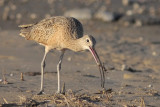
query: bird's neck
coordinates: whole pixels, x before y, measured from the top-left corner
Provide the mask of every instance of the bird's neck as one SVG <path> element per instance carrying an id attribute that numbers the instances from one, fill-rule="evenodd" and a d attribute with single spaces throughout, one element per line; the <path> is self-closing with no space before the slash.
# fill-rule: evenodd
<path id="1" fill-rule="evenodd" d="M 67 43 L 67 48 L 71 50 L 76 52 L 81 51 L 83 51 L 84 50 L 82 45 L 81 44 L 81 38 L 79 39 L 73 40 L 69 40 L 68 45 Z"/>

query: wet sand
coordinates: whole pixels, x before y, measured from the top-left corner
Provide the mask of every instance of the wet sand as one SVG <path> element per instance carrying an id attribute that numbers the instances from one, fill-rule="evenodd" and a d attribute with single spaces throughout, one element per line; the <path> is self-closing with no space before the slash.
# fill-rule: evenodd
<path id="1" fill-rule="evenodd" d="M 108 70 L 106 74 L 106 81 L 105 86 L 106 90 L 110 89 L 112 90 L 106 94 L 111 97 L 109 97 L 106 102 L 106 97 L 102 97 L 104 93 L 102 94 L 95 94 L 102 90 L 100 86 L 100 75 L 97 67 L 92 56 L 88 51 L 75 53 L 71 51 L 66 51 L 62 65 L 61 78 L 63 84 L 65 82 L 66 91 L 71 89 L 75 94 L 86 94 L 89 96 L 96 97 L 97 95 L 101 96 L 100 100 L 94 101 L 90 99 L 85 97 L 80 100 L 95 104 L 94 106 L 106 106 L 106 105 L 115 107 L 118 106 L 136 106 L 157 107 L 160 103 L 160 85 L 159 87 L 160 79 L 159 80 L 160 72 L 160 60 L 160 49 L 159 51 L 160 44 L 160 40 L 159 33 L 160 35 L 159 25 L 144 25 L 140 27 L 130 26 L 126 27 L 121 24 L 116 22 L 110 23 L 105 23 L 101 21 L 96 20 L 92 20 L 86 21 L 81 21 L 84 26 L 85 34 L 90 34 L 95 37 L 97 42 L 96 49 L 101 59 L 105 64 L 105 65 Z M 40 86 L 40 65 L 44 51 L 44 47 L 38 44 L 33 41 L 28 41 L 23 38 L 19 36 L 19 29 L 17 28 L 15 29 L 1 29 L 0 32 L 0 80 L 1 78 L 0 87 L 0 104 L 4 106 L 8 104 L 12 104 L 24 106 L 30 103 L 25 103 L 26 99 L 33 99 L 41 105 L 49 103 L 39 103 L 44 101 L 48 100 L 52 101 L 49 96 L 54 95 L 57 89 L 57 78 L 56 67 L 59 57 L 59 53 L 56 49 L 49 53 L 46 60 L 46 64 L 44 81 L 45 92 L 47 97 L 40 100 L 34 97 L 39 90 Z M 21 80 L 21 73 L 23 73 L 24 81 Z M 6 77 L 7 84 L 2 83 Z M 55 105 L 52 102 L 51 105 Z M 25 99 L 22 101 L 23 97 Z"/>

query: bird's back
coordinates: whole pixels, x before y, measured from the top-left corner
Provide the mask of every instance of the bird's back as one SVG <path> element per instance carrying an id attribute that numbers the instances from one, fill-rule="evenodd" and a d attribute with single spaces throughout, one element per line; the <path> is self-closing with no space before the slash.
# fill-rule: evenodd
<path id="1" fill-rule="evenodd" d="M 56 44 L 58 44 L 58 41 L 66 41 L 70 39 L 77 39 L 82 37 L 83 35 L 83 28 L 81 23 L 76 19 L 71 17 L 58 16 L 54 17 L 53 17 L 41 20 L 40 22 L 34 24 L 22 25 L 18 26 L 22 28 L 20 32 L 20 35 L 24 37 L 28 40 L 33 40 L 44 45 L 51 45 L 55 43 Z"/>

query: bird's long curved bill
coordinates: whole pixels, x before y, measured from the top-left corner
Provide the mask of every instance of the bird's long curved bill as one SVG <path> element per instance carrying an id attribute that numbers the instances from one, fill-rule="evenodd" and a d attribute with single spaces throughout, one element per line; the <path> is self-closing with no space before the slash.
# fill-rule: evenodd
<path id="1" fill-rule="evenodd" d="M 105 67 L 103 66 L 97 53 L 95 49 L 90 47 L 89 46 L 89 50 L 92 54 L 99 68 L 100 73 L 101 77 L 101 87 L 104 88 L 105 80 L 105 76 L 104 72 L 106 71 Z"/>

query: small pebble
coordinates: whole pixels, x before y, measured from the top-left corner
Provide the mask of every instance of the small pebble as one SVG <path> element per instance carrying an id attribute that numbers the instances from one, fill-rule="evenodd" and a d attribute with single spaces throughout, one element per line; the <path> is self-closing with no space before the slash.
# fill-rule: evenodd
<path id="1" fill-rule="evenodd" d="M 123 105 L 123 107 L 128 107 L 128 105 Z"/>
<path id="2" fill-rule="evenodd" d="M 36 19 L 37 17 L 38 16 L 34 13 L 31 13 L 30 16 L 31 19 Z"/>
<path id="3" fill-rule="evenodd" d="M 16 8 L 16 5 L 12 4 L 10 6 L 11 10 L 14 10 L 12 11 L 16 10 L 17 6 Z"/>
<path id="4" fill-rule="evenodd" d="M 124 93 L 121 91 L 118 92 L 119 96 L 120 95 Z"/>
<path id="5" fill-rule="evenodd" d="M 45 17 L 46 18 L 50 18 L 52 16 L 50 14 L 46 14 Z"/>
<path id="6" fill-rule="evenodd" d="M 138 27 L 142 26 L 142 21 L 140 20 L 136 20 L 135 22 L 135 26 Z"/>
<path id="7" fill-rule="evenodd" d="M 143 41 L 143 37 L 139 37 L 139 39 L 138 37 L 139 41 Z"/>
<path id="8" fill-rule="evenodd" d="M 150 7 L 149 10 L 149 12 L 151 16 L 155 16 L 156 12 L 155 8 L 154 7 Z"/>
<path id="9" fill-rule="evenodd" d="M 16 20 L 17 18 L 16 23 L 19 24 L 22 17 L 23 16 L 19 13 L 16 14 Z"/>
<path id="10" fill-rule="evenodd" d="M 136 10 L 137 10 L 141 7 L 140 6 L 138 3 L 134 3 L 133 5 L 133 9 Z"/>
<path id="11" fill-rule="evenodd" d="M 126 15 L 130 16 L 133 15 L 133 11 L 131 10 L 127 10 Z"/>
<path id="12" fill-rule="evenodd" d="M 67 60 L 70 61 L 73 59 L 70 57 L 68 57 Z"/>
<path id="13" fill-rule="evenodd" d="M 14 14 L 10 14 L 9 18 L 12 20 L 15 19 L 15 15 Z"/>
<path id="14" fill-rule="evenodd" d="M 141 14 L 145 11 L 145 7 L 143 6 L 139 8 L 136 12 L 136 13 Z"/>
<path id="15" fill-rule="evenodd" d="M 22 16 L 19 12 L 18 14 L 17 12 L 16 17 L 18 20 L 22 18 Z"/>
<path id="16" fill-rule="evenodd" d="M 150 88 L 153 86 L 150 84 L 147 86 Z"/>
<path id="17" fill-rule="evenodd" d="M 152 53 L 153 56 L 157 56 L 157 54 L 155 51 L 153 52 Z"/>
<path id="18" fill-rule="evenodd" d="M 13 73 L 10 73 L 11 78 L 13 75 Z"/>
<path id="19" fill-rule="evenodd" d="M 121 71 L 124 71 L 127 67 L 124 63 L 121 67 Z"/>
<path id="20" fill-rule="evenodd" d="M 109 80 L 112 78 L 108 77 L 105 79 Z"/>

